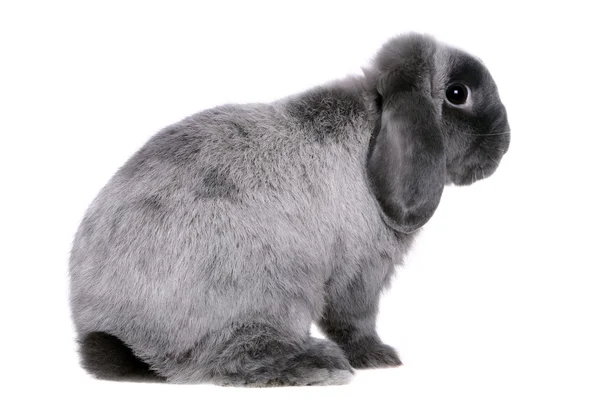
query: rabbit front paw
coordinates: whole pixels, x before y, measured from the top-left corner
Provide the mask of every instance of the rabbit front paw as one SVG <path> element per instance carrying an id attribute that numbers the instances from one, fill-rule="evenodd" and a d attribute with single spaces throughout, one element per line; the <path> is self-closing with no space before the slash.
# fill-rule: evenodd
<path id="1" fill-rule="evenodd" d="M 353 368 L 360 369 L 395 367 L 402 365 L 402 363 L 394 348 L 381 342 L 378 338 L 366 337 L 346 344 L 343 348 L 350 363 Z"/>

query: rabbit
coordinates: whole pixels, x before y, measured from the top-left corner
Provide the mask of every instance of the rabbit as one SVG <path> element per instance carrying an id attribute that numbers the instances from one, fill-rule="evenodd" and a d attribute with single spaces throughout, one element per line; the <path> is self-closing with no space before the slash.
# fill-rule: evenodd
<path id="1" fill-rule="evenodd" d="M 401 366 L 396 350 L 381 341 L 375 329 L 379 298 L 422 226 L 433 216 L 446 185 L 467 185 L 491 175 L 508 149 L 511 136 L 506 112 L 490 73 L 479 59 L 424 34 L 411 33 L 398 36 L 386 42 L 360 76 L 351 76 L 266 104 L 225 105 L 200 112 L 159 131 L 118 170 L 90 205 L 75 236 L 69 262 L 70 302 L 83 368 L 99 379 L 262 387 L 343 384 L 350 381 L 356 369 Z M 314 321 L 327 339 L 310 337 L 310 326 Z"/>

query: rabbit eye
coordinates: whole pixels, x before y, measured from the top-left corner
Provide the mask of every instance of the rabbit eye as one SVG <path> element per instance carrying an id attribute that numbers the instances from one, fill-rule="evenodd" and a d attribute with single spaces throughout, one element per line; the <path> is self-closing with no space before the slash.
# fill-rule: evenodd
<path id="1" fill-rule="evenodd" d="M 464 85 L 460 83 L 454 83 L 449 85 L 446 91 L 446 97 L 450 103 L 457 105 L 463 105 L 467 100 L 469 92 L 468 88 Z"/>

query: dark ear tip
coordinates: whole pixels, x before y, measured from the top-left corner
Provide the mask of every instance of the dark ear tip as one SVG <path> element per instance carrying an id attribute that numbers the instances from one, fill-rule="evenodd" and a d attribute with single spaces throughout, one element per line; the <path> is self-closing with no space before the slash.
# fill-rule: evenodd
<path id="1" fill-rule="evenodd" d="M 424 224 L 418 224 L 420 225 L 403 226 L 400 231 L 402 233 L 407 234 L 411 234 L 421 229 Z"/>
<path id="2" fill-rule="evenodd" d="M 398 218 L 398 220 L 403 222 L 397 222 L 397 220 L 388 216 L 385 212 L 381 212 L 381 216 L 386 224 L 395 231 L 399 232 L 403 234 L 410 234 L 415 232 L 422 228 L 428 221 L 430 217 L 421 218 L 417 220 L 417 218 L 406 218 L 405 217 L 403 221 L 402 218 Z M 412 219 L 412 221 L 408 221 L 408 219 Z"/>

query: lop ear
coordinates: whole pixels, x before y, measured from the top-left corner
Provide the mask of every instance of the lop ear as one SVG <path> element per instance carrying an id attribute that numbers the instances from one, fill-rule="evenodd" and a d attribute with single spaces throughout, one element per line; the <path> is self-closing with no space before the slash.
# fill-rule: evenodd
<path id="1" fill-rule="evenodd" d="M 381 97 L 381 117 L 379 130 L 372 139 L 367 165 L 367 170 L 372 189 L 380 205 L 384 221 L 394 229 L 403 233 L 410 233 L 421 227 L 431 218 L 439 203 L 444 188 L 446 172 L 445 140 L 441 132 L 439 118 L 431 93 L 431 80 L 423 76 L 423 66 L 412 63 L 404 68 L 399 68 L 383 75 L 378 82 L 377 89 Z"/>

